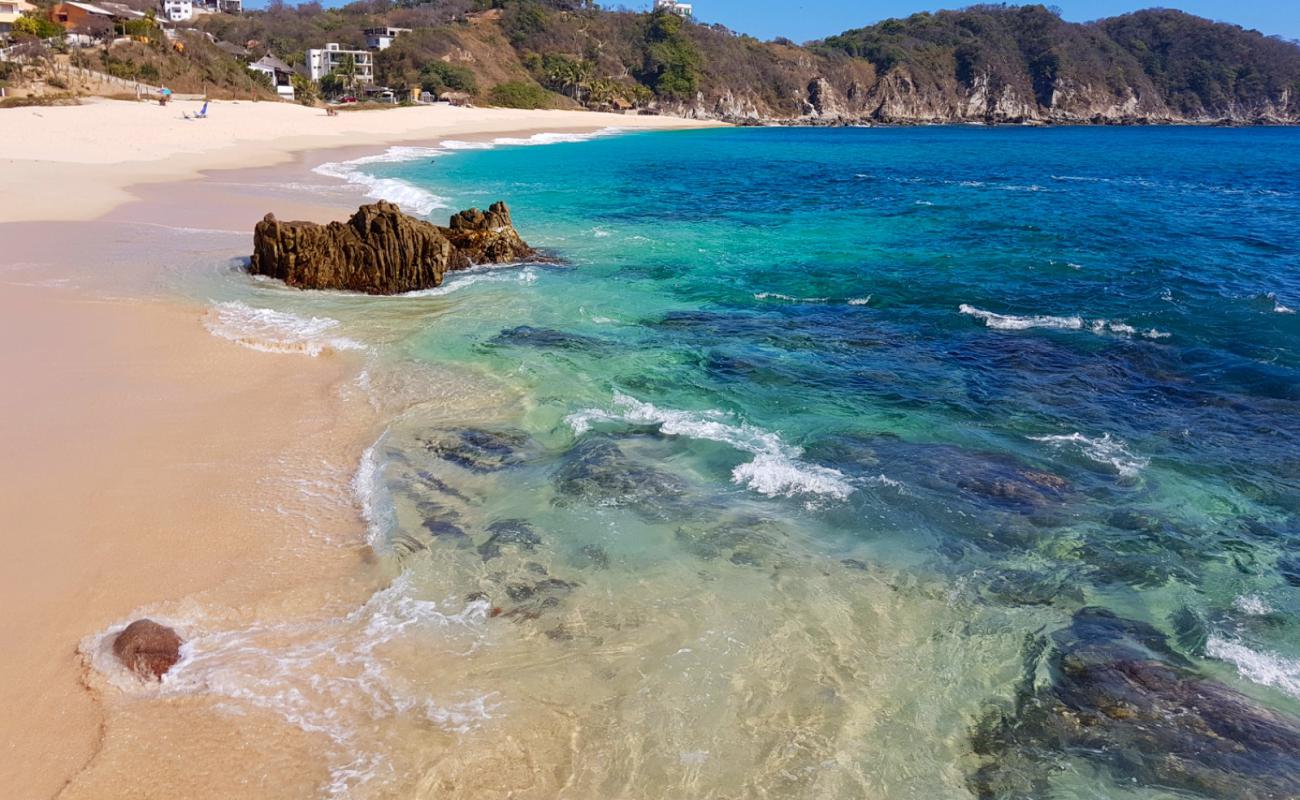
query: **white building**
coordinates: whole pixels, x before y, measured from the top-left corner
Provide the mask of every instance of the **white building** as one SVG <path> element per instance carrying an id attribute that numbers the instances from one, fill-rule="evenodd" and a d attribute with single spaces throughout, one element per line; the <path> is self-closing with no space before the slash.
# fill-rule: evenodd
<path id="1" fill-rule="evenodd" d="M 164 17 L 172 22 L 179 22 L 188 21 L 192 19 L 194 15 L 194 7 L 193 0 L 163 0 L 162 8 Z"/>
<path id="2" fill-rule="evenodd" d="M 354 50 L 342 49 L 338 43 L 327 43 L 324 49 L 308 49 L 306 58 L 310 79 L 318 81 L 325 76 L 342 68 L 350 55 L 354 66 L 354 74 L 357 84 L 370 84 L 374 82 L 374 67 L 373 54 L 368 50 Z"/>
<path id="3" fill-rule="evenodd" d="M 292 83 L 293 68 L 269 54 L 256 61 L 248 64 L 248 69 L 268 76 L 280 97 L 289 100 L 293 100 L 295 95 Z"/>
<path id="4" fill-rule="evenodd" d="M 688 19 L 693 17 L 693 4 L 678 2 L 678 0 L 655 0 L 654 5 L 654 11 L 665 11 L 676 14 L 684 18 Z"/>
<path id="5" fill-rule="evenodd" d="M 413 29 L 393 27 L 384 27 L 380 28 L 373 28 L 364 30 L 367 47 L 373 50 L 384 50 L 391 46 L 393 40 L 401 33 L 409 33 Z"/>
<path id="6" fill-rule="evenodd" d="M 224 13 L 237 14 L 242 14 L 242 0 L 190 0 L 193 7 L 192 13 L 196 15 Z"/>

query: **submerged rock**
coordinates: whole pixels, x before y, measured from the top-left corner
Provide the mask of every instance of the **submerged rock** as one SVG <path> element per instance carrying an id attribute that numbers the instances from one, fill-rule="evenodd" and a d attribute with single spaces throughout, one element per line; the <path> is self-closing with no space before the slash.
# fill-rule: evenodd
<path id="1" fill-rule="evenodd" d="M 1067 576 L 1029 570 L 1006 569 L 995 572 L 984 590 L 985 596 L 996 602 L 1016 606 L 1027 606 L 1050 605 L 1058 603 L 1083 603 L 1083 592 L 1071 584 Z"/>
<path id="2" fill-rule="evenodd" d="M 132 622 L 116 636 L 112 646 L 113 653 L 121 663 L 141 678 L 147 680 L 159 680 L 179 660 L 182 641 L 179 635 L 171 628 L 146 618 Z"/>
<path id="3" fill-rule="evenodd" d="M 679 526 L 675 533 L 675 539 L 685 551 L 702 560 L 724 559 L 737 566 L 754 567 L 772 566 L 781 560 L 782 540 L 788 535 L 778 524 L 770 520 L 747 515 L 736 518 L 706 523 L 692 522 Z"/>
<path id="4" fill-rule="evenodd" d="M 491 340 L 492 344 L 575 351 L 599 350 L 604 348 L 604 343 L 597 338 L 546 328 L 541 328 L 524 325 L 504 330 Z"/>
<path id="5" fill-rule="evenodd" d="M 439 458 L 476 473 L 495 472 L 524 462 L 527 458 L 524 448 L 529 442 L 527 435 L 517 431 L 497 431 L 474 428 L 469 428 L 457 431 L 440 432 L 423 437 L 418 440 L 428 451 Z"/>
<path id="6" fill-rule="evenodd" d="M 971 777 L 971 787 L 980 798 L 1032 798 L 1047 796 L 1046 777 L 1054 762 L 1064 755 L 1095 760 L 1110 771 L 1118 783 L 1160 787 L 1220 800 L 1270 800 L 1300 796 L 1300 720 L 1267 708 L 1246 695 L 1197 673 L 1188 660 L 1170 647 L 1164 634 L 1146 623 L 1124 619 L 1102 608 L 1084 608 L 1076 613 L 1070 626 L 1052 635 L 1047 663 L 1051 682 L 1037 689 L 1034 684 L 1040 658 L 1050 640 L 1031 638 L 1026 650 L 1025 679 L 1013 708 L 994 711 L 974 730 L 973 745 L 986 764 Z"/>
<path id="7" fill-rule="evenodd" d="M 596 505 L 629 507 L 641 514 L 656 518 L 665 516 L 665 506 L 681 498 L 686 492 L 686 483 L 677 477 L 631 459 L 612 441 L 588 437 L 577 443 L 564 457 L 562 465 L 555 475 L 555 484 L 559 494 Z"/>
<path id="8" fill-rule="evenodd" d="M 482 559 L 486 561 L 500 556 L 504 547 L 510 547 L 519 551 L 532 552 L 542 543 L 542 539 L 525 520 L 509 519 L 491 523 L 487 528 L 489 536 L 477 549 Z"/>
<path id="9" fill-rule="evenodd" d="M 404 214 L 392 203 L 381 201 L 362 207 L 345 223 L 335 221 L 325 225 L 302 221 L 281 222 L 271 213 L 255 226 L 250 272 L 279 279 L 296 288 L 345 290 L 376 294 L 395 294 L 440 286 L 445 272 L 485 263 L 504 263 L 525 260 L 536 255 L 515 230 L 505 203 L 495 202 L 486 213 L 474 208 L 454 215 L 447 228 Z"/>

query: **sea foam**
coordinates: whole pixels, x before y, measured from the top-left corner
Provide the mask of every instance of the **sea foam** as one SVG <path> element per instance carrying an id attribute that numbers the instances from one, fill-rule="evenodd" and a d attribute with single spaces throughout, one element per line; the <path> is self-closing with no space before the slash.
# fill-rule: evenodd
<path id="1" fill-rule="evenodd" d="M 374 548 L 380 548 L 395 525 L 394 507 L 383 482 L 383 466 L 379 452 L 388 436 L 387 431 L 363 452 L 352 481 L 352 489 L 363 520 L 367 526 L 367 543 Z"/>
<path id="2" fill-rule="evenodd" d="M 428 289 L 412 291 L 398 296 L 415 298 L 444 296 L 481 283 L 518 283 L 527 284 L 535 282 L 539 275 L 530 267 L 519 269 L 508 269 L 518 265 L 494 265 L 492 266 L 478 266 L 468 270 L 449 275 L 441 286 Z"/>
<path id="3" fill-rule="evenodd" d="M 1133 326 L 1123 322 L 1104 319 L 1099 319 L 1088 322 L 1078 315 L 1066 316 L 1034 315 L 1021 316 L 1000 314 L 977 308 L 968 304 L 961 304 L 958 309 L 960 313 L 982 320 L 988 328 L 1002 330 L 1026 330 L 1036 328 L 1044 328 L 1068 330 L 1088 330 L 1096 334 L 1111 334 L 1130 337 L 1138 335 L 1152 339 L 1168 338 L 1170 334 L 1154 329 L 1141 333 Z"/>
<path id="4" fill-rule="evenodd" d="M 318 174 L 339 179 L 363 188 L 368 199 L 386 199 L 397 204 L 409 213 L 425 217 L 435 209 L 448 207 L 445 199 L 401 179 L 376 177 L 365 172 L 363 168 L 368 165 L 419 160 L 447 155 L 446 149 L 402 146 L 388 148 L 384 153 L 359 158 L 343 162 L 330 162 L 317 166 L 313 171 Z"/>
<path id="5" fill-rule="evenodd" d="M 1234 665 L 1242 678 L 1261 685 L 1276 688 L 1293 697 L 1300 699 L 1300 660 L 1287 658 L 1273 652 L 1253 650 L 1240 641 L 1213 633 L 1207 640 L 1206 652 L 1208 656 Z"/>
<path id="6" fill-rule="evenodd" d="M 1089 437 L 1081 433 L 1076 432 L 1071 434 L 1028 437 L 1033 440 L 1046 443 L 1053 447 L 1073 447 L 1092 461 L 1112 467 L 1119 475 L 1130 478 L 1135 477 L 1149 464 L 1149 459 L 1136 456 L 1129 451 L 1125 443 L 1107 433 L 1099 437 Z"/>
<path id="7" fill-rule="evenodd" d="M 340 616 L 303 621 L 255 623 L 231 629 L 213 625 L 200 613 L 192 619 L 176 619 L 164 614 L 150 615 L 175 628 L 184 637 L 180 661 L 157 683 L 139 681 L 123 669 L 112 654 L 112 643 L 125 622 L 83 639 L 80 647 L 98 674 L 127 693 L 155 693 L 163 697 L 201 696 L 219 700 L 228 708 L 252 707 L 275 714 L 294 727 L 329 738 L 330 783 L 326 797 L 350 797 L 361 787 L 384 778 L 386 746 L 382 723 L 405 716 L 452 733 L 465 733 L 492 719 L 498 707 L 497 694 L 485 691 L 440 695 L 436 687 L 410 680 L 410 666 L 400 660 L 412 649 L 466 656 L 481 647 L 489 611 L 487 601 L 474 601 L 457 608 L 421 598 L 411 573 L 402 573 L 388 586 L 374 593 L 363 604 Z"/>
<path id="8" fill-rule="evenodd" d="M 1077 330 L 1083 328 L 1083 319 L 1078 316 L 1065 317 L 1040 315 L 1026 316 L 1005 315 L 979 309 L 967 304 L 960 304 L 959 309 L 960 313 L 972 316 L 983 321 L 987 327 L 1002 330 L 1024 330 L 1034 328 L 1051 328 Z"/>
<path id="9" fill-rule="evenodd" d="M 214 335 L 251 349 L 271 353 L 300 353 L 314 357 L 325 352 L 366 349 L 357 341 L 335 334 L 340 325 L 337 320 L 320 317 L 305 317 L 265 308 L 255 308 L 239 301 L 220 302 L 210 308 L 204 318 L 205 327 Z"/>
<path id="10" fill-rule="evenodd" d="M 396 203 L 409 213 L 425 217 L 436 209 L 448 207 L 448 200 L 401 179 L 379 177 L 368 174 L 364 169 L 367 165 L 425 160 L 449 155 L 457 151 L 491 149 L 504 146 L 532 146 L 584 141 L 623 132 L 620 128 L 608 127 L 597 131 L 586 133 L 538 133 L 525 138 L 513 137 L 499 137 L 489 141 L 444 140 L 436 147 L 393 146 L 382 153 L 341 162 L 330 162 L 317 166 L 313 171 L 318 174 L 339 179 L 363 188 L 367 198 L 388 200 Z"/>
<path id="11" fill-rule="evenodd" d="M 733 468 L 732 481 L 768 496 L 820 495 L 836 499 L 844 499 L 854 491 L 843 474 L 833 469 L 801 461 L 801 449 L 785 444 L 779 435 L 747 424 L 736 424 L 727 413 L 712 410 L 698 412 L 664 409 L 617 392 L 613 395 L 616 410 L 588 409 L 570 415 L 565 419 L 576 435 L 585 434 L 595 423 L 616 422 L 640 425 L 657 425 L 661 434 L 718 442 L 753 455 L 753 460 Z"/>

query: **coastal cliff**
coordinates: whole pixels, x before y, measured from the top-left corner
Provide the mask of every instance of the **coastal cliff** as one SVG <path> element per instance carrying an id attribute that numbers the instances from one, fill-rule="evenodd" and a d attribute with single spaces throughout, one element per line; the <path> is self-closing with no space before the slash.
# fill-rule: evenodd
<path id="1" fill-rule="evenodd" d="M 238 43 L 278 42 L 282 50 L 301 51 L 331 40 L 363 48 L 364 29 L 380 22 L 410 30 L 375 55 L 374 79 L 399 93 L 453 94 L 474 104 L 530 108 L 582 108 L 754 124 L 822 125 L 968 123 L 1080 124 L 1300 124 L 1300 44 L 1174 10 L 1154 9 L 1088 23 L 1069 23 L 1045 6 L 980 6 L 891 19 L 802 45 L 783 39 L 766 41 L 664 12 L 609 11 L 572 0 L 501 0 L 485 12 L 468 0 L 443 3 L 364 14 L 350 6 L 325 12 L 315 6 L 279 7 L 235 17 L 217 15 L 200 23 L 215 38 Z M 336 83 L 316 87 L 329 96 Z"/>
<path id="2" fill-rule="evenodd" d="M 396 294 L 440 286 L 446 272 L 486 263 L 505 263 L 527 259 L 535 254 L 514 229 L 506 203 L 497 201 L 485 212 L 473 208 L 453 215 L 447 228 L 402 213 L 397 206 L 384 200 L 361 208 L 345 223 L 335 221 L 325 225 L 304 221 L 281 222 L 271 213 L 255 226 L 250 272 L 275 278 L 297 288 L 357 291 L 369 294 Z"/>
<path id="3" fill-rule="evenodd" d="M 979 6 L 964 10 L 919 14 L 844 33 L 803 47 L 763 45 L 782 67 L 781 79 L 766 87 L 729 70 L 720 72 L 707 58 L 694 96 L 661 104 L 665 113 L 751 124 L 852 124 L 1017 123 L 1040 124 L 1294 124 L 1300 122 L 1300 45 L 1172 10 L 1150 10 L 1088 24 L 1067 23 L 1042 6 L 1008 7 Z"/>

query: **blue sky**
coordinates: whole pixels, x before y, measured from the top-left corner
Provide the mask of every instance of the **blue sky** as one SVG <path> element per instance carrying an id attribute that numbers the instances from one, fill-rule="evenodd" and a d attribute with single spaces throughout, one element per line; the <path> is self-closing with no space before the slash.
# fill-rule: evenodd
<path id="1" fill-rule="evenodd" d="M 952 2 L 920 2 L 914 0 L 765 0 L 692 0 L 700 21 L 721 23 L 730 28 L 765 39 L 784 36 L 800 42 L 821 37 L 888 18 L 906 16 L 919 11 L 961 7 L 973 4 L 974 0 L 956 0 Z M 1267 34 L 1300 40 L 1300 0 L 1149 0 L 1145 2 L 1124 0 L 1044 0 L 1044 4 L 1060 6 L 1065 18 L 1072 21 L 1087 21 L 1156 6 L 1175 8 L 1201 16 L 1257 29 Z M 621 0 L 622 4 L 635 9 L 651 7 L 651 0 Z M 597 0 L 604 6 L 618 5 L 620 0 Z"/>

